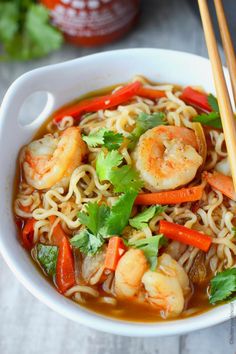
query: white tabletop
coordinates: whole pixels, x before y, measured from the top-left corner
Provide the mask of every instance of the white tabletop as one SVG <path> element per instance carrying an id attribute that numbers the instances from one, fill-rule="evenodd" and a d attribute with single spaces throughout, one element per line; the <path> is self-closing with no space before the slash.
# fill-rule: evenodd
<path id="1" fill-rule="evenodd" d="M 48 308 L 31 295 L 16 279 L 0 256 L 0 354 L 49 354 L 53 353 L 106 354 L 189 354 L 193 353 L 210 354 L 236 354 L 236 324 L 234 320 L 234 329 L 232 329 L 232 321 L 207 329 L 195 332 L 187 335 L 147 339 L 116 336 L 99 332 L 74 323 L 62 317 Z M 0 101 L 8 87 L 19 75 L 33 68 L 48 64 L 62 61 L 81 56 L 101 50 L 136 47 L 159 47 L 186 51 L 206 56 L 206 50 L 200 23 L 184 0 L 170 0 L 166 1 L 148 0 L 143 1 L 142 16 L 139 25 L 127 37 L 109 46 L 96 49 L 87 49 L 75 48 L 67 45 L 58 52 L 46 58 L 26 63 L 0 63 Z M 234 343 L 232 343 L 232 331 L 234 332 Z"/>

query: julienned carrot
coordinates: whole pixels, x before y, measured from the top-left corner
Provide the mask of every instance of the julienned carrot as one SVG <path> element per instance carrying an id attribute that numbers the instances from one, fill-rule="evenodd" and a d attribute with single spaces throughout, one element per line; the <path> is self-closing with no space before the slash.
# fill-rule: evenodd
<path id="1" fill-rule="evenodd" d="M 62 228 L 60 223 L 58 223 L 53 229 L 52 236 L 52 240 L 54 245 L 59 246 L 60 246 L 61 243 L 64 237 L 68 237 Z M 52 227 L 54 223 L 56 219 L 56 217 L 54 216 L 50 216 L 49 219 L 51 225 Z"/>
<path id="2" fill-rule="evenodd" d="M 214 172 L 213 174 L 205 172 L 203 175 L 208 183 L 210 184 L 210 186 L 219 191 L 226 196 L 231 199 L 235 201 L 236 201 L 236 193 L 234 187 L 232 178 L 230 177 L 217 172 Z"/>
<path id="3" fill-rule="evenodd" d="M 195 230 L 190 229 L 180 225 L 163 220 L 161 220 L 160 223 L 160 227 L 159 232 L 168 238 L 175 240 L 184 244 L 193 246 L 198 248 L 206 252 L 208 251 L 211 245 L 212 241 L 211 237 L 207 235 L 201 233 Z"/>
<path id="4" fill-rule="evenodd" d="M 54 116 L 54 122 L 58 123 L 65 116 L 71 116 L 75 118 L 75 119 L 79 119 L 82 115 L 86 113 L 95 112 L 101 109 L 106 109 L 111 108 L 130 100 L 133 96 L 137 94 L 138 89 L 140 88 L 141 84 L 140 82 L 136 81 L 125 86 L 121 88 L 113 93 L 107 95 L 85 100 L 71 106 L 62 108 L 57 111 Z"/>
<path id="5" fill-rule="evenodd" d="M 60 243 L 57 262 L 56 269 L 56 282 L 59 292 L 64 293 L 71 287 L 75 284 L 75 277 L 74 268 L 73 257 L 71 247 L 69 242 L 67 238 L 65 236 Z"/>
<path id="6" fill-rule="evenodd" d="M 33 239 L 34 237 L 34 226 L 36 222 L 36 220 L 32 218 L 29 219 L 28 218 L 23 228 L 21 236 L 22 236 L 22 241 L 23 245 L 25 248 L 30 250 L 34 245 Z"/>
<path id="7" fill-rule="evenodd" d="M 157 99 L 164 97 L 166 97 L 165 91 L 156 90 L 154 89 L 141 86 L 137 91 L 137 95 L 142 97 L 152 99 L 152 100 Z"/>
<path id="8" fill-rule="evenodd" d="M 191 202 L 199 200 L 202 198 L 203 191 L 203 187 L 204 186 L 200 185 L 194 187 L 184 188 L 177 190 L 159 192 L 151 193 L 142 193 L 138 195 L 135 201 L 136 206 L 137 205 L 146 205 L 159 204 L 163 205 L 168 204 L 176 204 L 186 202 Z"/>
<path id="9" fill-rule="evenodd" d="M 123 242 L 121 238 L 117 236 L 115 236 L 111 238 L 110 237 L 106 254 L 105 263 L 105 269 L 112 270 L 110 271 L 115 271 L 117 265 L 119 260 L 124 253 L 125 251 L 125 247 Z"/>
<path id="10" fill-rule="evenodd" d="M 74 264 L 72 250 L 66 234 L 62 228 L 60 222 L 53 228 L 53 243 L 59 247 L 58 257 L 57 261 L 56 270 L 56 282 L 59 292 L 63 293 L 75 284 Z M 53 225 L 56 219 L 56 216 L 50 216 L 49 219 L 51 225 Z"/>
<path id="11" fill-rule="evenodd" d="M 208 102 L 208 96 L 207 94 L 194 89 L 188 86 L 184 89 L 182 95 L 179 97 L 186 103 L 192 105 L 197 108 L 206 112 L 210 112 L 213 110 L 212 109 Z"/>

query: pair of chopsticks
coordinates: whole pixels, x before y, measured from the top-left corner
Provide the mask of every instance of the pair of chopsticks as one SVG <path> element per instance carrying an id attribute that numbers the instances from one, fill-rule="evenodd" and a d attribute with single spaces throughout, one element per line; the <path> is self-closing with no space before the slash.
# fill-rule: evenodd
<path id="1" fill-rule="evenodd" d="M 235 190 L 236 192 L 236 120 L 233 111 L 226 83 L 223 71 L 221 59 L 219 53 L 212 23 L 208 7 L 207 0 L 198 0 L 198 3 L 200 12 L 209 56 L 211 64 L 218 101 L 223 128 L 231 171 Z M 236 60 L 233 46 L 228 27 L 226 18 L 221 0 L 214 0 L 218 23 L 227 64 L 229 71 L 232 89 L 235 105 L 236 103 Z"/>

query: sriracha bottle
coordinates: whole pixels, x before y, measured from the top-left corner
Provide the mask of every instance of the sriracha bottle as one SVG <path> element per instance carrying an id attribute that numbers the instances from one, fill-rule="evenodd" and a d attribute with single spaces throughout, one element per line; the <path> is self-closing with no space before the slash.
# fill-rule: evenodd
<path id="1" fill-rule="evenodd" d="M 115 40 L 124 35 L 134 24 L 138 16 L 140 1 L 138 0 L 41 0 L 41 3 L 47 7 L 50 11 L 53 24 L 63 32 L 67 40 L 75 44 L 86 46 L 93 46 L 105 44 Z"/>

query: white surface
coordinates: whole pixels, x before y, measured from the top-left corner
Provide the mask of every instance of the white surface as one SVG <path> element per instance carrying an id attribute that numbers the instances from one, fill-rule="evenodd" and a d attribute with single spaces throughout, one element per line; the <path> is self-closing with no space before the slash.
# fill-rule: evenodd
<path id="1" fill-rule="evenodd" d="M 153 339 L 122 338 L 124 337 L 103 334 L 72 323 L 53 312 L 33 298 L 15 279 L 5 264 L 1 260 L 0 269 L 0 314 L 1 318 L 0 327 L 0 353 L 8 354 L 23 353 L 62 353 L 66 352 L 75 353 L 142 353 L 212 353 L 216 354 L 221 353 L 234 354 L 236 344 L 230 344 L 230 321 L 222 325 L 185 336 Z M 127 38 L 108 47 L 110 49 L 143 46 L 163 47 L 188 51 L 202 54 L 206 53 L 203 39 L 199 24 L 183 1 L 167 1 L 145 1 L 143 20 L 138 29 L 130 34 Z M 42 60 L 26 64 L 14 63 L 0 65 L 0 94 L 1 98 L 11 82 L 22 73 L 32 68 L 46 64 L 60 61 L 93 52 L 93 50 L 66 47 L 60 52 Z M 150 3 L 155 4 L 155 12 L 151 7 Z M 35 109 L 31 107 L 32 115 Z"/>

